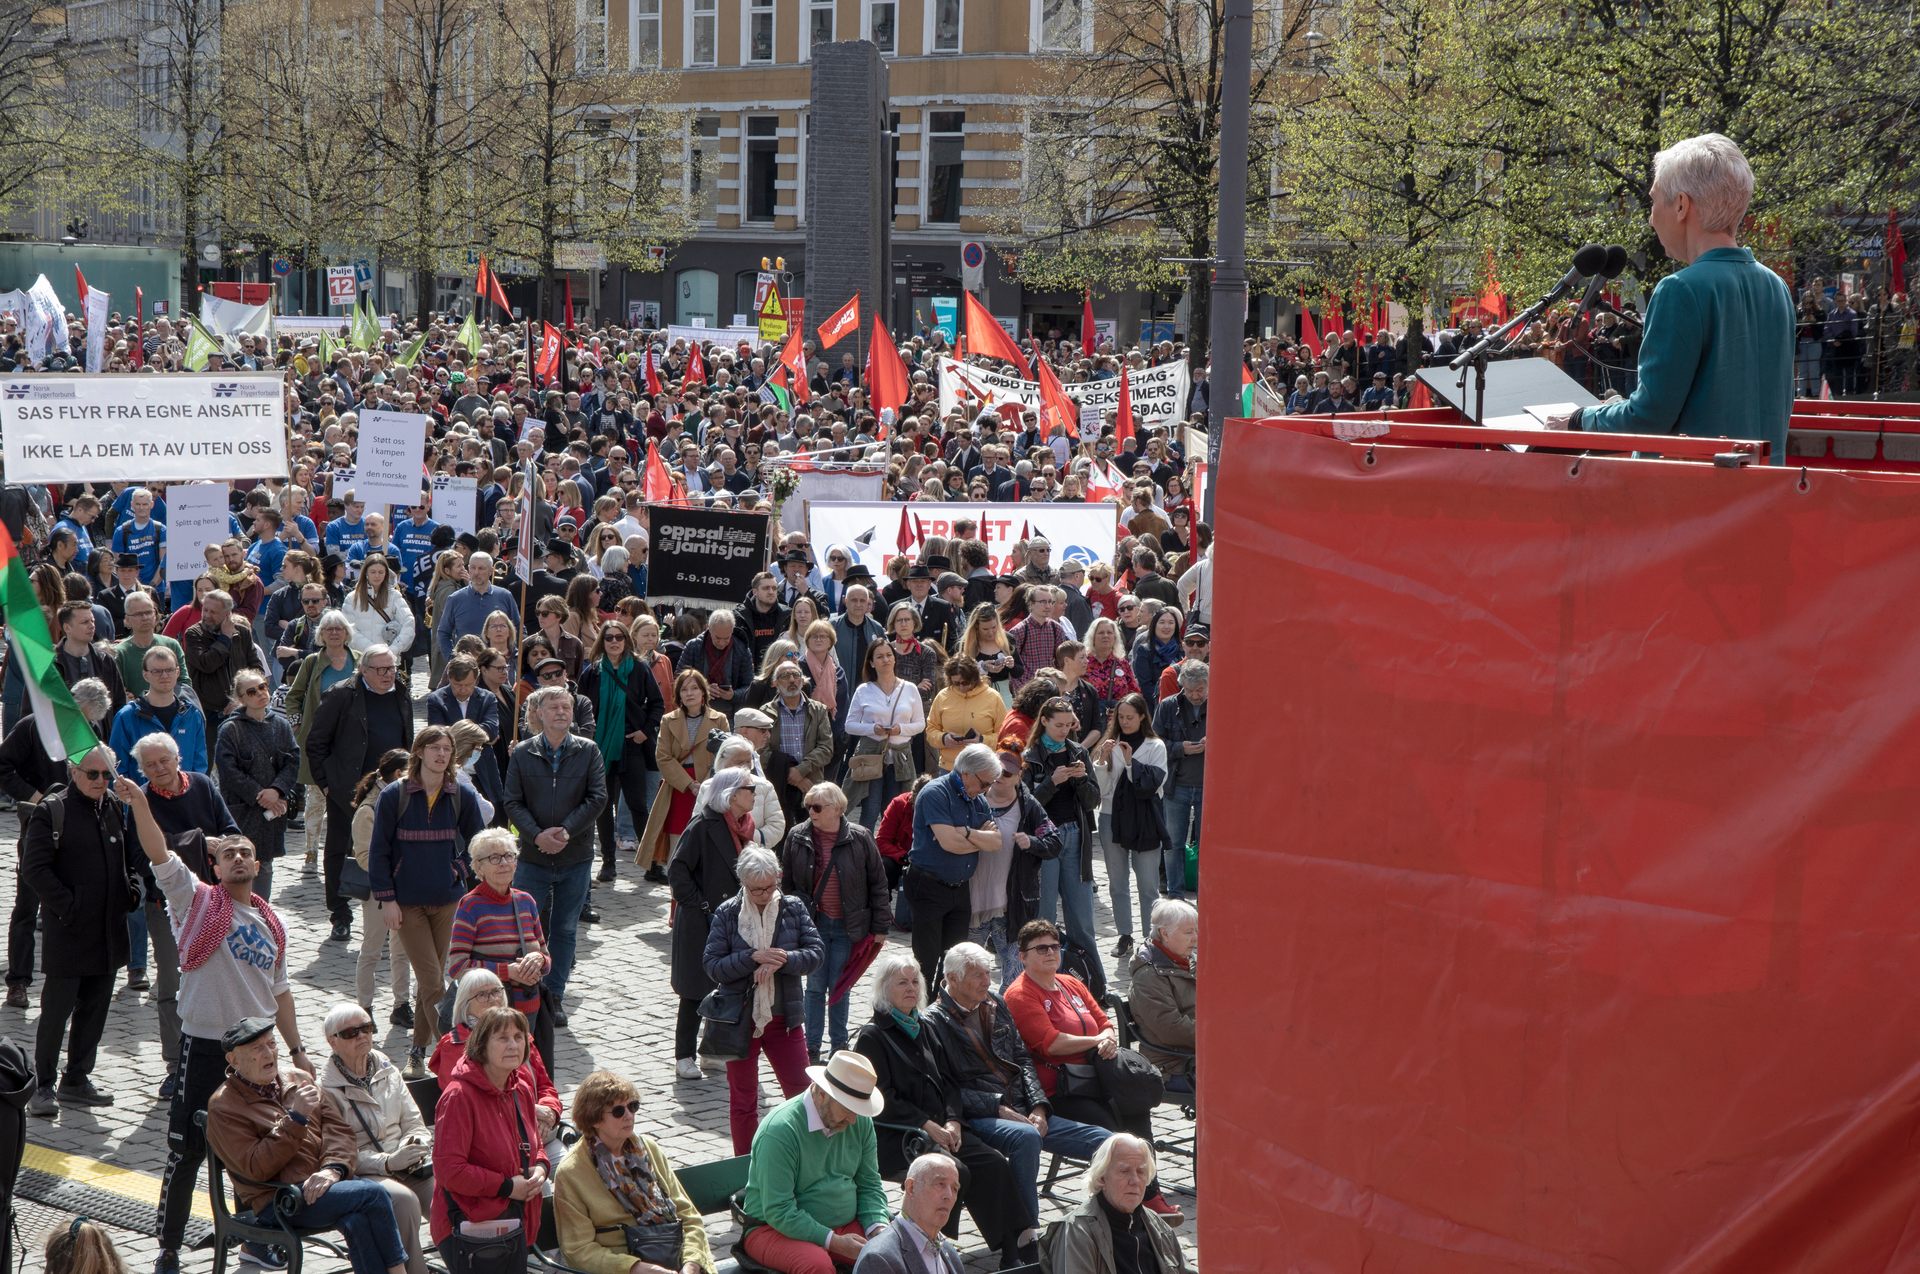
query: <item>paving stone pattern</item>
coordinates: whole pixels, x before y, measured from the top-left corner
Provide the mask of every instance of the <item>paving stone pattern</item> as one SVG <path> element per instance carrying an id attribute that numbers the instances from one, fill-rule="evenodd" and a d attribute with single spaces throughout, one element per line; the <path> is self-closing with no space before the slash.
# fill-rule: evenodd
<path id="1" fill-rule="evenodd" d="M 623 859 L 618 881 L 593 888 L 602 924 L 581 926 L 577 961 L 568 992 L 569 1028 L 557 1032 L 555 1082 L 565 1103 L 578 1083 L 594 1069 L 611 1069 L 628 1077 L 641 1093 L 642 1111 L 637 1127 L 661 1140 L 673 1162 L 703 1162 L 731 1155 L 727 1086 L 722 1067 L 710 1066 L 698 1083 L 675 1079 L 672 1040 L 677 1001 L 670 988 L 667 887 L 642 881 L 640 868 Z M 164 1075 L 155 1012 L 145 994 L 125 990 L 124 977 L 112 1005 L 93 1081 L 118 1099 L 113 1107 L 91 1110 L 63 1108 L 55 1120 L 28 1118 L 30 1142 L 159 1175 L 166 1160 L 167 1106 L 156 1096 Z M 351 942 L 330 942 L 319 869 L 303 865 L 302 838 L 296 833 L 275 873 L 273 903 L 289 926 L 291 976 L 306 1043 L 324 1060 L 319 1024 L 331 1004 L 353 997 L 355 963 L 362 935 L 357 914 Z M 1162 1155 L 1163 1185 L 1189 1218 L 1179 1233 L 1197 1265 L 1197 1211 L 1190 1158 Z M 387 962 L 382 958 L 374 1017 L 382 1032 L 378 1047 L 404 1065 L 410 1033 L 387 1022 L 393 1004 Z M 0 906 L 11 906 L 17 862 L 18 819 L 0 813 Z M 38 1014 L 36 969 L 35 1008 L 0 1010 L 0 1032 L 32 1052 Z M 50 1216 L 64 1216 L 41 1208 L 23 1214 L 29 1251 L 24 1269 L 39 1269 Z M 135 1271 L 151 1270 L 157 1243 L 151 1238 L 115 1230 L 115 1239 Z M 997 1263 L 968 1219 L 963 1219 L 960 1243 L 971 1271 L 991 1271 Z M 1154 1116 L 1157 1138 L 1191 1138 L 1192 1124 L 1164 1105 Z M 1110 951 L 1116 935 L 1107 903 L 1104 864 L 1099 864 L 1097 909 L 1103 952 Z M 1078 1184 L 1063 1177 L 1060 1205 L 1042 1198 L 1042 1226 L 1083 1198 Z M 871 1005 L 871 977 L 852 992 L 851 1028 L 856 1034 Z M 708 1218 L 717 1258 L 728 1250 L 738 1230 Z M 769 1110 L 781 1099 L 770 1068 L 762 1067 L 762 1108 Z M 211 1270 L 211 1256 L 202 1251 L 183 1254 L 183 1269 L 193 1274 Z M 1109 978 L 1124 992 L 1126 974 L 1107 956 Z M 413 682 L 416 696 L 427 690 L 423 672 Z M 318 1274 L 332 1274 L 330 1260 L 311 1266 Z M 417 714 L 424 724 L 424 702 L 416 699 Z M 898 1187 L 888 1186 L 897 1206 Z"/>

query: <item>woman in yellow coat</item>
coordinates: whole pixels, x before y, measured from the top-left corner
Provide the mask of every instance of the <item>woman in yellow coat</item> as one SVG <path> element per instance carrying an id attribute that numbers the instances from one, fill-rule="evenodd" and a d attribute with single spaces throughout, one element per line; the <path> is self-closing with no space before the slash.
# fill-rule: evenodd
<path id="1" fill-rule="evenodd" d="M 572 1117 L 582 1135 L 556 1169 L 553 1200 L 557 1234 L 563 1263 L 587 1274 L 627 1274 L 641 1267 L 639 1257 L 629 1254 L 624 1227 L 681 1224 L 680 1241 L 670 1260 L 663 1251 L 653 1253 L 647 1263 L 682 1274 L 714 1274 L 715 1266 L 702 1219 L 654 1138 L 633 1132 L 639 1094 L 631 1083 L 608 1071 L 595 1071 L 581 1085 L 573 1098 Z"/>
<path id="2" fill-rule="evenodd" d="M 714 756 L 707 746 L 710 731 L 730 732 L 727 717 L 709 705 L 708 681 L 698 670 L 686 669 L 675 678 L 673 700 L 677 707 L 662 719 L 655 752 L 663 786 L 652 802 L 635 862 L 651 861 L 644 879 L 658 883 L 666 883 L 665 867 L 675 841 L 694 811 L 694 797 L 700 785 L 711 773 Z"/>

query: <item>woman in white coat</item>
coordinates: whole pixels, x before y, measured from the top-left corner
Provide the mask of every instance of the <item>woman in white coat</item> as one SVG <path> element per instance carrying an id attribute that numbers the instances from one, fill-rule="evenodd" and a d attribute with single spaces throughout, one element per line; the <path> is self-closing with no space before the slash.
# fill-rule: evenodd
<path id="1" fill-rule="evenodd" d="M 1124 959 L 1134 948 L 1129 871 L 1137 884 L 1142 932 L 1151 935 L 1150 915 L 1158 896 L 1159 856 L 1166 838 L 1162 796 L 1169 770 L 1167 746 L 1154 732 L 1147 700 L 1139 692 L 1127 693 L 1115 703 L 1105 735 L 1093 750 L 1094 768 L 1100 787 L 1099 831 L 1108 877 L 1113 914 L 1120 936 L 1112 955 Z"/>
<path id="2" fill-rule="evenodd" d="M 753 741 L 736 734 L 726 736 L 715 756 L 714 771 L 743 768 L 751 774 L 755 797 L 752 813 L 755 831 L 751 842 L 780 853 L 786 830 L 785 816 L 774 785 L 765 777 Z M 772 721 L 754 709 L 741 709 L 735 719 L 735 728 L 755 728 L 756 719 L 767 723 L 761 728 L 771 731 Z M 710 776 L 699 787 L 694 808 L 704 810 L 712 780 Z"/>
<path id="3" fill-rule="evenodd" d="M 385 645 L 402 654 L 412 646 L 414 634 L 414 619 L 410 608 L 396 583 L 389 557 L 381 554 L 368 557 L 353 588 L 338 607 L 347 619 L 351 630 L 350 645 L 355 652 L 362 652 L 375 645 Z"/>
<path id="4" fill-rule="evenodd" d="M 419 1228 L 424 1214 L 430 1211 L 433 1186 L 430 1132 L 398 1068 L 373 1046 L 374 1024 L 370 1015 L 356 1003 L 344 1002 L 332 1007 L 321 1028 L 333 1055 L 319 1076 L 322 1091 L 354 1135 L 356 1144 L 355 1178 L 378 1180 L 386 1189 L 408 1255 L 407 1274 L 428 1274 Z"/>

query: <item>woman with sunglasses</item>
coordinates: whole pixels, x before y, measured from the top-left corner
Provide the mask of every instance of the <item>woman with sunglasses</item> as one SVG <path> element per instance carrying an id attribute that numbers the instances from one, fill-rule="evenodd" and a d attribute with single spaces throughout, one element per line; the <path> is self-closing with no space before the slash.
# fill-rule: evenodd
<path id="1" fill-rule="evenodd" d="M 676 1176 L 661 1146 L 653 1137 L 635 1130 L 639 1094 L 630 1081 L 603 1069 L 590 1074 L 576 1091 L 572 1105 L 573 1124 L 582 1134 L 556 1168 L 553 1201 L 561 1260 L 584 1274 L 714 1274 L 715 1266 L 702 1218 Z M 627 1248 L 625 1227 L 665 1225 L 680 1224 L 679 1242 L 665 1265 L 634 1258 Z"/>
<path id="2" fill-rule="evenodd" d="M 327 1014 L 321 1030 L 333 1055 L 319 1076 L 321 1090 L 355 1138 L 354 1177 L 378 1181 L 386 1190 L 407 1255 L 407 1274 L 428 1274 L 420 1238 L 420 1222 L 430 1207 L 434 1185 L 431 1162 L 431 1134 L 397 1067 L 374 1044 L 375 1025 L 370 1014 L 357 1003 L 337 1003 Z"/>
<path id="3" fill-rule="evenodd" d="M 848 817 L 848 798 L 837 785 L 825 781 L 808 789 L 802 802 L 809 821 L 789 831 L 780 850 L 783 864 L 782 891 L 805 900 L 826 950 L 823 965 L 808 977 L 805 1000 L 807 1050 L 811 1064 L 819 1064 L 826 1021 L 831 1018 L 829 1038 L 833 1050 L 849 1047 L 849 1004 L 846 996 L 830 1006 L 827 1001 L 855 946 L 870 935 L 883 944 L 891 925 L 891 878 L 871 832 Z"/>
<path id="4" fill-rule="evenodd" d="M 250 667 L 235 675 L 234 688 L 237 707 L 219 726 L 215 743 L 215 760 L 221 790 L 240 830 L 255 845 L 256 859 L 265 866 L 284 856 L 287 817 L 295 797 L 301 794 L 299 779 L 300 749 L 283 714 L 273 710 L 266 674 Z"/>
<path id="5" fill-rule="evenodd" d="M 473 839 L 468 851 L 479 879 L 455 907 L 448 951 L 447 978 L 458 984 L 471 969 L 492 971 L 508 991 L 508 1006 L 524 1014 L 533 1026 L 535 1049 L 550 1069 L 552 1063 L 554 1022 L 540 984 L 552 964 L 536 901 L 530 893 L 514 888 L 513 882 L 519 861 L 518 846 L 511 829 L 489 829 Z"/>
<path id="6" fill-rule="evenodd" d="M 649 782 L 649 771 L 657 776 L 656 741 L 666 708 L 656 679 L 635 658 L 629 632 L 617 619 L 600 623 L 579 681 L 579 692 L 595 705 L 595 740 L 605 765 L 609 798 L 598 817 L 601 852 L 600 882 L 611 882 L 617 878 L 616 854 L 621 848 L 631 852 L 634 845 L 618 843 L 616 823 L 619 802 L 623 797 L 632 816 L 644 810 L 657 777 Z"/>

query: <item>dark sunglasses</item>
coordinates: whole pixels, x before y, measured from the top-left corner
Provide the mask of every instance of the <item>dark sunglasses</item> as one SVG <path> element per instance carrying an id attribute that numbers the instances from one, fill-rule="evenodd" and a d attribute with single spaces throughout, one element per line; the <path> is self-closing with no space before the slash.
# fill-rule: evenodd
<path id="1" fill-rule="evenodd" d="M 376 1030 L 375 1025 L 370 1021 L 355 1026 L 342 1028 L 335 1033 L 335 1038 L 349 1040 L 365 1036 L 372 1037 Z"/>
<path id="2" fill-rule="evenodd" d="M 77 773 L 91 781 L 106 781 L 112 779 L 116 772 L 112 769 L 76 768 Z"/>
<path id="3" fill-rule="evenodd" d="M 806 807 L 809 812 L 817 814 L 824 811 L 827 807 L 822 803 L 809 803 Z"/>
<path id="4" fill-rule="evenodd" d="M 613 1118 L 624 1118 L 630 1111 L 637 1115 L 638 1111 L 638 1102 L 630 1104 L 625 1103 L 615 1104 L 607 1109 L 606 1115 Z"/>
<path id="5" fill-rule="evenodd" d="M 603 643 L 624 643 L 626 640 L 625 634 L 613 633 L 608 633 L 603 638 Z"/>
<path id="6" fill-rule="evenodd" d="M 1058 953 L 1062 947 L 1056 943 L 1035 943 L 1024 949 L 1028 952 L 1044 954 L 1049 953 Z"/>

